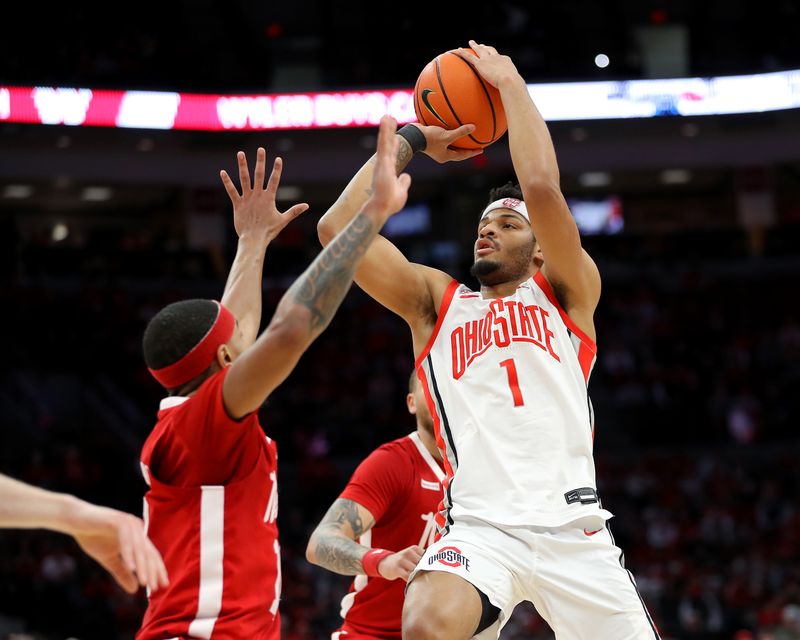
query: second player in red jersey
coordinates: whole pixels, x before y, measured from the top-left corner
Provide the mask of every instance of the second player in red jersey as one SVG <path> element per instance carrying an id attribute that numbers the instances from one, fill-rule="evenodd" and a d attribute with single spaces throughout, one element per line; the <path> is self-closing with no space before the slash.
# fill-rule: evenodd
<path id="1" fill-rule="evenodd" d="M 238 155 L 242 194 L 223 171 L 223 182 L 234 206 L 234 223 L 240 242 L 222 302 L 201 299 L 180 301 L 164 307 L 148 324 L 142 344 L 148 369 L 169 394 L 161 403 L 157 424 L 142 448 L 142 470 L 149 488 L 145 498 L 145 517 L 150 537 L 163 556 L 170 578 L 169 585 L 152 594 L 137 640 L 235 640 L 277 640 L 281 637 L 278 613 L 281 579 L 277 526 L 277 453 L 274 443 L 263 434 L 256 414 L 268 396 L 284 381 L 313 340 L 325 329 L 350 287 L 356 265 L 388 217 L 403 208 L 409 176 L 395 177 L 394 160 L 397 150 L 394 121 L 384 117 L 379 129 L 376 174 L 371 197 L 359 214 L 315 260 L 283 296 L 266 330 L 256 339 L 261 319 L 262 271 L 266 246 L 291 219 L 308 207 L 297 204 L 282 215 L 274 204 L 282 165 L 278 158 L 265 187 L 265 151 L 259 148 L 253 185 L 243 152 Z"/>
<path id="2" fill-rule="evenodd" d="M 409 435 L 380 446 L 361 463 L 340 495 L 312 534 L 307 551 L 308 560 L 334 572 L 356 576 L 341 604 L 342 626 L 331 635 L 334 640 L 401 639 L 401 616 L 406 580 L 427 546 L 433 541 L 436 531 L 434 517 L 442 502 L 442 481 L 445 476 L 433 432 L 433 423 L 415 372 L 410 379 L 407 400 L 409 411 L 416 416 L 417 430 Z"/>

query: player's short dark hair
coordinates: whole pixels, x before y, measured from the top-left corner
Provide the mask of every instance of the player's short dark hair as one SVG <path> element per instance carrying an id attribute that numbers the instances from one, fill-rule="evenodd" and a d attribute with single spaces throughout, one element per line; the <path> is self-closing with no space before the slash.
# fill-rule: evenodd
<path id="1" fill-rule="evenodd" d="M 190 299 L 167 305 L 152 318 L 146 327 L 143 338 L 143 350 L 145 362 L 149 369 L 161 369 L 177 362 L 199 343 L 208 332 L 216 320 L 218 313 L 218 306 L 213 300 L 201 299 Z"/>
<path id="2" fill-rule="evenodd" d="M 409 393 L 414 393 L 415 387 L 419 382 L 416 370 L 414 369 L 411 373 L 408 384 Z"/>
<path id="3" fill-rule="evenodd" d="M 520 184 L 509 181 L 505 185 L 491 189 L 489 193 L 489 198 L 487 204 L 489 204 L 498 200 L 508 198 L 513 198 L 519 200 L 524 200 Z"/>

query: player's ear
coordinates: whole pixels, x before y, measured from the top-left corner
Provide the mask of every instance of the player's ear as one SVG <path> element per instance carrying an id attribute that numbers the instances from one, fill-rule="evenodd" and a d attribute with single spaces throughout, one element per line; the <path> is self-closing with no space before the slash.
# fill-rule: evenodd
<path id="1" fill-rule="evenodd" d="M 408 410 L 411 415 L 416 415 L 417 411 L 414 395 L 409 392 L 406 397 L 406 401 Z"/>
<path id="2" fill-rule="evenodd" d="M 533 263 L 537 268 L 541 269 L 544 263 L 544 259 L 539 242 L 534 241 Z"/>
<path id="3" fill-rule="evenodd" d="M 227 344 L 223 344 L 218 347 L 216 354 L 216 362 L 221 370 L 231 365 L 233 361 L 233 356 Z"/>

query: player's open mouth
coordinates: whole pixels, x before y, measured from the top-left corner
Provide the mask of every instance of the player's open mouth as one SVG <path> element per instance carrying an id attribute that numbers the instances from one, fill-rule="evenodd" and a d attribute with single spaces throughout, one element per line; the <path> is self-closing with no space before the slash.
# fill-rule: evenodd
<path id="1" fill-rule="evenodd" d="M 487 255 L 496 249 L 494 243 L 487 239 L 480 239 L 476 244 L 476 255 L 479 256 Z"/>

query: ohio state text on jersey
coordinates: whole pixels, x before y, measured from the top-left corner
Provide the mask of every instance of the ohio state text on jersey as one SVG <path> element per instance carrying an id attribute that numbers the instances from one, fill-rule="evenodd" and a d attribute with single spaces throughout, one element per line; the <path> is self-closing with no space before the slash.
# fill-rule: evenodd
<path id="1" fill-rule="evenodd" d="M 555 527 L 588 515 L 606 519 L 612 515 L 601 508 L 596 492 L 594 461 L 592 456 L 594 417 L 586 385 L 596 358 L 596 344 L 565 314 L 541 271 L 505 298 L 483 299 L 481 294 L 453 281 L 445 293 L 431 340 L 416 360 L 417 369 L 434 422 L 439 448 L 445 452 L 445 502 L 436 520 L 441 534 L 459 517 L 472 516 L 497 525 L 522 525 Z"/>

